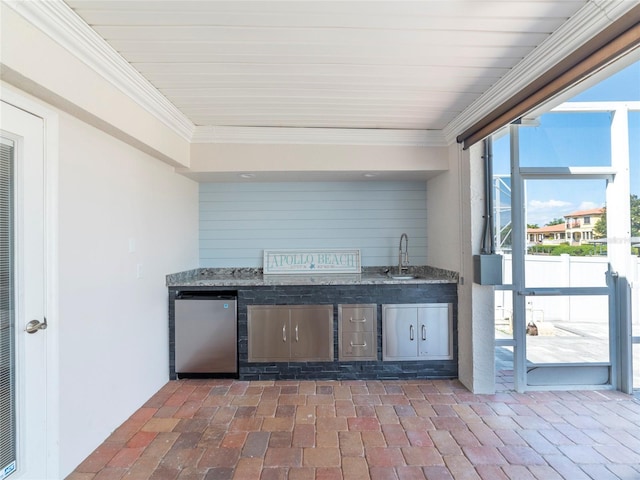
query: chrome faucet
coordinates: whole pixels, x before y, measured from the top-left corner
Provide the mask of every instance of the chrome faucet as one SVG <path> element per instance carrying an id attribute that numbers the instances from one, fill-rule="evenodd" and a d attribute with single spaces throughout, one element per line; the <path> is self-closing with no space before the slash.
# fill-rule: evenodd
<path id="1" fill-rule="evenodd" d="M 406 233 L 402 233 L 400 238 L 399 251 L 399 255 L 398 274 L 401 275 L 404 270 L 408 270 L 409 261 L 408 252 L 408 237 Z M 402 246 L 404 238 L 405 242 L 405 248 L 404 253 Z"/>

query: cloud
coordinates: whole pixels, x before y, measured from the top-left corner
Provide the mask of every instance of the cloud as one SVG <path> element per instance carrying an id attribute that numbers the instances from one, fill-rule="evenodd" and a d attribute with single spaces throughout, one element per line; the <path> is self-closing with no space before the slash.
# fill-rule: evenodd
<path id="1" fill-rule="evenodd" d="M 551 199 L 546 201 L 534 200 L 530 200 L 528 210 L 530 211 L 549 210 L 563 208 L 569 208 L 572 204 L 569 202 L 558 200 Z M 587 201 L 583 203 L 588 203 Z"/>
<path id="2" fill-rule="evenodd" d="M 526 214 L 526 222 L 529 224 L 533 224 L 544 225 L 553 219 L 558 218 L 563 218 L 564 215 L 575 210 L 575 204 L 571 202 L 562 200 L 551 199 L 547 200 L 532 200 L 529 202 Z"/>
<path id="3" fill-rule="evenodd" d="M 598 208 L 602 207 L 602 205 L 591 201 L 585 201 L 581 202 L 578 208 L 579 211 L 585 210 L 589 210 Z"/>

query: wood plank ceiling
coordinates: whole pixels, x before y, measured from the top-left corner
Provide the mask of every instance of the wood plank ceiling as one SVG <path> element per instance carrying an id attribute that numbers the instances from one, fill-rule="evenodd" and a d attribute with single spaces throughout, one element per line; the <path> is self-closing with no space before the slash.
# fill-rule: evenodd
<path id="1" fill-rule="evenodd" d="M 66 0 L 67 4 L 197 126 L 241 126 L 418 129 L 441 130 L 585 4 L 587 0 L 453 1 L 128 1 Z"/>

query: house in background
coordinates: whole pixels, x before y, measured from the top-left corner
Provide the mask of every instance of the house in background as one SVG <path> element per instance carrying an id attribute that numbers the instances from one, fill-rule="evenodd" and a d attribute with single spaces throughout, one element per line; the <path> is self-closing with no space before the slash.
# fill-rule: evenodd
<path id="1" fill-rule="evenodd" d="M 566 242 L 566 227 L 564 223 L 552 225 L 537 228 L 527 228 L 527 241 L 529 245 L 558 245 Z"/>
<path id="2" fill-rule="evenodd" d="M 366 229 L 320 225 L 339 246 L 374 244 L 380 256 L 363 254 L 363 265 L 397 261 L 397 230 L 387 228 L 388 222 L 403 218 L 411 209 L 420 211 L 425 224 L 407 221 L 421 241 L 413 244 L 414 253 L 430 266 L 458 272 L 458 379 L 474 393 L 494 392 L 494 287 L 473 283 L 473 255 L 480 252 L 484 206 L 483 138 L 624 56 L 638 44 L 639 6 L 629 1 L 507 2 L 401 2 L 369 2 L 332 2 L 340 11 L 328 16 L 315 2 L 68 2 L 7 1 L 0 4 L 2 132 L 29 167 L 16 171 L 18 245 L 16 367 L 20 388 L 18 423 L 28 429 L 20 455 L 32 468 L 17 478 L 62 478 L 168 380 L 167 274 L 203 266 L 259 266 L 254 244 L 277 238 L 285 249 L 299 245 L 277 234 L 279 223 L 264 227 L 281 204 L 276 196 L 298 195 L 297 204 L 309 209 L 315 201 L 300 194 L 321 182 L 330 214 L 346 211 L 347 200 L 356 212 L 368 210 L 376 226 Z M 239 237 L 234 225 L 237 201 L 225 196 L 224 191 L 259 202 L 273 191 L 260 218 Z M 206 218 L 205 207 L 217 203 L 228 218 Z M 48 327 L 29 335 L 22 326 L 34 320 Z M 379 198 L 379 181 L 391 192 L 385 202 L 369 208 Z M 210 247 L 219 238 L 229 240 L 233 247 Z M 419 191 L 407 197 L 407 184 Z"/>
<path id="3" fill-rule="evenodd" d="M 603 216 L 605 211 L 604 208 L 596 208 L 587 210 L 577 211 L 564 216 L 566 220 L 566 237 L 570 242 L 571 245 L 581 245 L 585 243 L 588 243 L 595 239 L 593 230 L 595 225 Z"/>
<path id="4" fill-rule="evenodd" d="M 558 245 L 564 243 L 568 243 L 573 246 L 589 243 L 595 238 L 593 230 L 596 223 L 601 219 L 604 214 L 604 208 L 593 209 L 577 211 L 564 216 L 566 222 L 553 225 L 548 225 L 543 227 L 527 229 L 527 240 L 529 245 Z"/>

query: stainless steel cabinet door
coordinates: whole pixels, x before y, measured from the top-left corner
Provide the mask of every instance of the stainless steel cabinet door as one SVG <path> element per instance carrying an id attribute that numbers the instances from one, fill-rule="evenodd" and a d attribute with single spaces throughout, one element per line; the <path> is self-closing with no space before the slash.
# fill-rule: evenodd
<path id="1" fill-rule="evenodd" d="M 419 348 L 419 355 L 426 359 L 452 359 L 451 336 L 451 318 L 450 309 L 447 304 L 436 304 L 422 307 L 418 309 L 418 326 Z"/>
<path id="2" fill-rule="evenodd" d="M 333 361 L 333 305 L 317 305 L 312 306 L 300 305 L 291 306 L 282 305 L 248 306 L 248 362 L 313 361 Z"/>
<path id="3" fill-rule="evenodd" d="M 452 337 L 452 306 L 448 304 L 400 304 L 396 305 L 383 305 L 382 309 L 383 335 L 383 360 L 440 360 L 453 358 Z"/>
<path id="4" fill-rule="evenodd" d="M 254 362 L 277 361 L 288 361 L 290 357 L 290 343 L 289 308 L 278 306 L 248 306 L 248 362 Z"/>
<path id="5" fill-rule="evenodd" d="M 318 361 L 333 361 L 333 305 L 323 305 L 321 306 L 290 306 L 291 344 L 291 360 Z"/>
<path id="6" fill-rule="evenodd" d="M 384 305 L 382 310 L 383 314 L 383 360 L 402 360 L 415 359 L 418 354 L 417 311 L 416 306 Z"/>

